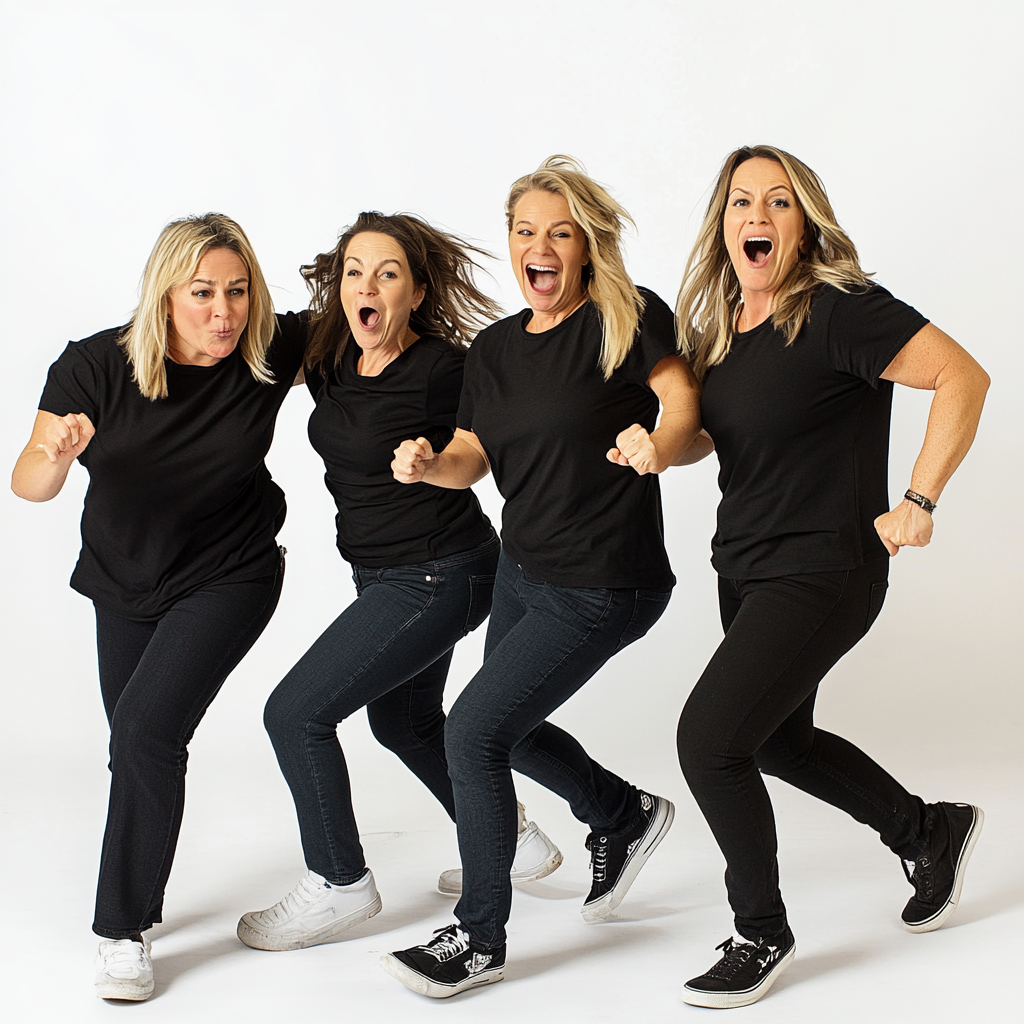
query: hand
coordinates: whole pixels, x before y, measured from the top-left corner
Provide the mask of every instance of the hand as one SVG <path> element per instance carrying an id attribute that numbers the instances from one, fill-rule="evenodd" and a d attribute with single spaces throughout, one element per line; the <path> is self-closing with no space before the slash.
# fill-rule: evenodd
<path id="1" fill-rule="evenodd" d="M 924 547 L 930 543 L 933 527 L 932 515 L 916 504 L 905 499 L 897 507 L 873 520 L 875 528 L 890 556 L 895 556 L 902 546 Z"/>
<path id="2" fill-rule="evenodd" d="M 84 414 L 71 413 L 62 417 L 55 418 L 48 423 L 45 429 L 43 441 L 35 446 L 42 449 L 51 463 L 69 463 L 79 456 L 89 444 L 96 431 L 89 417 Z"/>
<path id="3" fill-rule="evenodd" d="M 661 472 L 658 463 L 658 452 L 647 430 L 637 423 L 619 433 L 616 438 L 616 447 L 610 449 L 606 456 L 609 461 L 621 466 L 630 466 L 640 475 Z"/>
<path id="4" fill-rule="evenodd" d="M 430 443 L 424 436 L 414 440 L 406 440 L 394 451 L 395 457 L 391 465 L 394 477 L 400 483 L 409 484 L 422 481 L 427 468 L 428 463 L 437 457 L 433 451 Z"/>

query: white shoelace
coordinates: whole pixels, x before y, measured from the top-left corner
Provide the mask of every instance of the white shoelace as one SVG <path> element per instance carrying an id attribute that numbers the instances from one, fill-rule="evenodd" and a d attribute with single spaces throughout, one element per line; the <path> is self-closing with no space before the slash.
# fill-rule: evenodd
<path id="1" fill-rule="evenodd" d="M 129 944 L 115 944 L 111 942 L 103 951 L 102 968 L 103 972 L 115 978 L 124 979 L 130 979 L 138 976 L 147 967 L 145 951 L 143 944 L 134 941 Z"/>
<path id="2" fill-rule="evenodd" d="M 272 907 L 262 912 L 261 916 L 265 916 L 268 922 L 276 924 L 289 918 L 300 912 L 306 907 L 321 901 L 326 897 L 328 890 L 325 884 L 317 881 L 311 874 L 307 874 L 285 897 Z"/>

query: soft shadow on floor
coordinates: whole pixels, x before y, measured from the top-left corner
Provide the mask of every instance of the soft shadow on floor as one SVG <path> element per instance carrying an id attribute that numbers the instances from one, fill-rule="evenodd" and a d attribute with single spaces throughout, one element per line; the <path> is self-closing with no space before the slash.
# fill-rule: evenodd
<path id="1" fill-rule="evenodd" d="M 562 888 L 543 881 L 515 883 L 515 889 L 541 899 L 552 900 L 580 899 L 586 895 L 588 890 L 584 887 Z"/>
<path id="2" fill-rule="evenodd" d="M 1024 903 L 1024 884 L 1015 881 L 996 891 L 989 891 L 976 895 L 969 890 L 970 878 L 968 873 L 959 904 L 953 916 L 943 929 L 956 928 L 975 923 L 1015 909 Z"/>
<path id="3" fill-rule="evenodd" d="M 792 964 L 772 988 L 777 991 L 790 985 L 806 982 L 819 976 L 846 969 L 868 961 L 877 955 L 878 951 L 869 946 L 850 947 L 804 957 L 800 955 L 798 942 L 797 953 Z"/>
<path id="4" fill-rule="evenodd" d="M 623 933 L 619 929 L 601 927 L 589 930 L 587 940 L 573 945 L 564 944 L 557 949 L 546 951 L 540 955 L 514 959 L 506 966 L 505 975 L 507 980 L 523 979 L 546 973 L 566 963 L 584 958 L 602 950 L 622 945 L 624 941 Z M 632 948 L 663 940 L 665 932 L 655 926 L 630 926 L 629 943 Z"/>

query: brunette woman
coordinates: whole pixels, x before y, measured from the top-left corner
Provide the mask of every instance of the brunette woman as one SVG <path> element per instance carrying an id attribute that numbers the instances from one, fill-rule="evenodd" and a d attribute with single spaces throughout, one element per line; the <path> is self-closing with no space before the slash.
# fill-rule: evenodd
<path id="1" fill-rule="evenodd" d="M 93 930 L 102 937 L 96 964 L 96 993 L 103 998 L 144 1000 L 154 988 L 148 929 L 159 921 L 182 816 L 188 742 L 221 685 L 259 636 L 276 608 L 284 572 L 283 552 L 274 541 L 285 515 L 285 499 L 264 465 L 278 410 L 303 363 L 305 326 L 293 313 L 276 319 L 268 291 L 250 244 L 237 223 L 217 213 L 171 223 L 163 230 L 146 265 L 138 308 L 129 324 L 68 345 L 49 372 L 30 441 L 17 461 L 11 485 L 17 495 L 36 502 L 56 497 L 76 459 L 91 474 L 82 521 L 82 551 L 70 584 L 95 604 L 101 690 L 110 728 L 110 801 L 102 851 Z"/>
<path id="2" fill-rule="evenodd" d="M 973 441 L 989 380 L 984 371 L 955 341 L 862 273 L 853 243 L 839 227 L 820 180 L 804 163 L 771 146 L 736 149 L 722 167 L 678 300 L 681 339 L 703 384 L 702 418 L 719 456 L 722 497 L 713 549 L 725 638 L 686 703 L 678 729 L 681 768 L 727 860 L 726 881 L 737 933 L 720 946 L 724 956 L 707 973 L 686 983 L 682 999 L 697 1006 L 742 1006 L 761 998 L 794 957 L 795 945 L 780 892 L 773 812 L 761 773 L 777 776 L 869 825 L 901 860 L 915 892 L 901 915 L 906 928 L 917 933 L 939 928 L 956 908 L 966 865 L 983 823 L 982 810 L 966 803 L 924 803 L 850 742 L 813 726 L 816 688 L 832 666 L 864 636 L 883 607 L 889 560 L 903 546 L 928 545 L 939 496 Z M 902 501 L 888 511 L 887 456 L 893 383 L 935 391 L 924 444 Z M 692 452 L 694 460 L 713 447 L 706 437 Z"/>
<path id="3" fill-rule="evenodd" d="M 412 216 L 363 213 L 330 251 L 302 270 L 314 296 L 306 380 L 317 404 L 309 423 L 309 438 L 326 463 L 325 481 L 337 505 L 337 543 L 342 556 L 352 564 L 357 597 L 334 621 L 273 692 L 264 719 L 296 806 L 307 873 L 273 908 L 242 915 L 237 934 L 247 945 L 268 950 L 290 950 L 321 943 L 379 912 L 382 903 L 364 857 L 353 812 L 346 761 L 337 737 L 338 724 L 365 706 L 374 735 L 407 763 L 454 820 L 455 810 L 444 747 L 443 692 L 455 644 L 488 616 L 500 544 L 471 489 L 403 488 L 390 473 L 392 450 L 410 433 L 424 436 L 440 452 L 452 437 L 462 384 L 466 347 L 477 324 L 495 315 L 497 308 L 472 282 L 476 249 Z M 533 823 L 526 822 L 519 804 L 515 880 L 538 879 L 558 867 L 562 855 Z M 441 877 L 441 891 L 459 891 L 461 880 L 450 870 Z"/>
<path id="4" fill-rule="evenodd" d="M 439 491 L 464 489 L 492 469 L 504 499 L 502 550 L 483 666 L 453 706 L 446 727 L 446 750 L 454 791 L 464 882 L 455 922 L 426 944 L 383 957 L 383 968 L 409 987 L 433 998 L 502 979 L 516 816 L 511 767 L 564 796 L 576 817 L 589 826 L 593 884 L 582 910 L 586 921 L 602 921 L 618 906 L 638 872 L 668 830 L 674 813 L 671 802 L 638 789 L 593 760 L 573 737 L 545 720 L 617 652 L 646 634 L 667 606 L 674 580 L 664 548 L 657 474 L 686 453 L 698 431 L 698 387 L 677 349 L 671 313 L 655 294 L 635 288 L 623 265 L 619 237 L 627 215 L 609 194 L 568 158 L 553 157 L 513 185 L 505 205 L 512 265 L 529 308 L 482 331 L 469 353 L 455 439 L 439 454 L 427 435 L 408 440 L 395 452 L 395 477 L 416 487 L 431 483 Z"/>

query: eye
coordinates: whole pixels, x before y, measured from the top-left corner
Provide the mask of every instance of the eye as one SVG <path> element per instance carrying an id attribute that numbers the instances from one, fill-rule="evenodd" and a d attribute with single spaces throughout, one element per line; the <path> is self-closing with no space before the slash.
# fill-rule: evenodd
<path id="1" fill-rule="evenodd" d="M 739 198 L 734 201 L 732 205 L 735 207 L 742 207 L 748 205 L 749 201 L 744 198 Z"/>
<path id="2" fill-rule="evenodd" d="M 346 276 L 351 277 L 355 277 L 360 275 L 360 271 L 355 268 L 351 268 L 346 271 Z"/>
<path id="3" fill-rule="evenodd" d="M 776 206 L 782 208 L 788 208 L 790 205 L 789 200 L 782 197 L 779 197 L 771 201 L 771 206 Z"/>
<path id="4" fill-rule="evenodd" d="M 560 238 L 570 238 L 571 234 L 567 231 L 563 230 L 555 233 L 553 237 Z"/>
<path id="5" fill-rule="evenodd" d="M 534 234 L 531 230 L 524 228 L 517 230 L 517 234 L 524 236 L 528 236 Z"/>
<path id="6" fill-rule="evenodd" d="M 206 298 L 210 296 L 211 292 L 207 289 L 198 289 L 192 293 L 195 297 L 200 298 Z"/>
<path id="7" fill-rule="evenodd" d="M 391 270 L 387 270 L 382 272 L 380 276 L 383 278 L 388 280 L 397 278 L 397 273 Z"/>
<path id="8" fill-rule="evenodd" d="M 230 294 L 235 297 L 240 297 L 245 296 L 246 292 L 244 288 L 235 288 L 230 290 Z"/>

